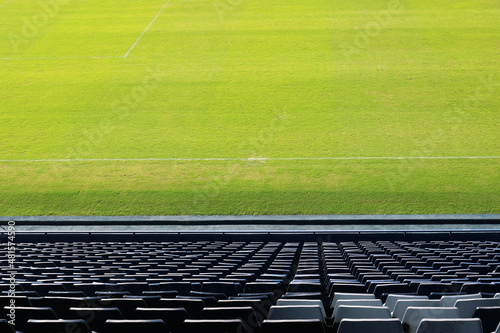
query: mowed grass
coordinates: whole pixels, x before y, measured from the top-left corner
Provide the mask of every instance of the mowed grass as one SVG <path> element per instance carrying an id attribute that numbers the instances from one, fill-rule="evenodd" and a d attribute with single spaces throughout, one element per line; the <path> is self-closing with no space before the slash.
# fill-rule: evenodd
<path id="1" fill-rule="evenodd" d="M 0 167 L 0 215 L 144 215 L 195 214 L 404 214 L 427 213 L 500 213 L 500 158 L 464 159 L 240 160 L 182 160 L 140 161 L 127 159 L 384 157 L 409 157 L 500 156 L 499 41 L 500 1 L 369 1 L 361 0 L 319 1 L 279 0 L 273 1 L 171 0 L 144 35 L 144 31 L 166 2 L 153 0 L 68 0 L 53 7 L 46 20 L 36 21 L 52 1 L 14 0 L 0 8 Z M 113 161 L 76 161 L 87 159 L 122 159 Z M 31 22 L 36 29 L 25 30 Z M 31 161 L 57 159 L 69 161 Z"/>

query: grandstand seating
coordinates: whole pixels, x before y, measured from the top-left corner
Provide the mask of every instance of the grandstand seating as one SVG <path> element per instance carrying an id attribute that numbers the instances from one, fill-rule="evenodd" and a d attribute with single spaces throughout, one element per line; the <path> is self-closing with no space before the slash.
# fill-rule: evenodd
<path id="1" fill-rule="evenodd" d="M 242 332 L 314 332 L 351 333 L 371 331 L 423 333 L 446 329 L 447 333 L 460 332 L 494 332 L 500 320 L 500 242 L 495 240 L 368 240 L 329 242 L 323 240 L 311 241 L 239 240 L 131 241 L 125 240 L 73 241 L 69 240 L 22 242 L 16 244 L 16 265 L 11 269 L 6 254 L 0 260 L 2 279 L 0 284 L 1 332 L 62 332 L 70 326 L 83 332 L 187 332 L 237 333 Z M 7 293 L 12 271 L 16 276 L 15 308 L 10 308 L 11 298 Z M 16 318 L 14 327 L 8 324 L 9 316 L 14 310 Z M 4 242 L 0 251 L 6 253 Z"/>

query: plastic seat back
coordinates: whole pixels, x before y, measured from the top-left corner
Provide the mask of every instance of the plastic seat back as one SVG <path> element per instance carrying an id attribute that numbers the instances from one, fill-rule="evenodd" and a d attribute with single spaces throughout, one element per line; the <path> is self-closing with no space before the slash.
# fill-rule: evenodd
<path id="1" fill-rule="evenodd" d="M 375 299 L 375 297 L 373 294 L 361 293 L 345 293 L 337 292 L 339 293 L 335 293 L 330 304 L 330 307 L 333 308 L 335 307 L 335 303 L 340 299 Z"/>
<path id="2" fill-rule="evenodd" d="M 338 307 L 336 315 L 334 318 L 334 326 L 337 327 L 343 319 L 391 319 L 391 314 L 388 308 L 383 306 L 356 306 L 342 305 Z"/>
<path id="3" fill-rule="evenodd" d="M 477 307 L 472 317 L 481 319 L 483 327 L 483 332 L 494 332 L 500 322 L 500 306 L 492 306 L 488 307 Z"/>
<path id="4" fill-rule="evenodd" d="M 440 301 L 438 300 L 419 299 L 415 300 L 402 299 L 397 301 L 394 310 L 392 314 L 393 317 L 397 318 L 402 319 L 407 308 L 411 306 L 418 307 L 440 307 L 441 305 Z"/>
<path id="5" fill-rule="evenodd" d="M 61 319 L 55 320 L 51 320 L 29 319 L 23 332 L 24 333 L 44 333 L 67 332 L 92 333 L 91 329 L 87 325 L 84 320 L 80 319 L 74 320 Z"/>
<path id="6" fill-rule="evenodd" d="M 446 307 L 454 307 L 455 303 L 457 300 L 468 299 L 475 299 L 482 298 L 482 295 L 479 293 L 475 294 L 459 295 L 446 296 L 442 296 L 440 300 L 441 302 L 441 306 Z"/>
<path id="7" fill-rule="evenodd" d="M 410 306 L 406 310 L 404 315 L 402 319 L 403 326 L 406 332 L 415 333 L 417 329 L 420 324 L 421 320 L 425 319 L 436 318 L 459 318 L 459 312 L 457 308 L 453 307 L 415 307 Z"/>
<path id="8" fill-rule="evenodd" d="M 391 313 L 394 312 L 395 306 L 398 300 L 402 300 L 404 299 L 408 300 L 415 299 L 420 299 L 427 300 L 428 298 L 427 296 L 419 295 L 406 295 L 390 294 L 386 299 L 386 301 L 384 305 L 388 307 L 390 309 Z"/>
<path id="9" fill-rule="evenodd" d="M 398 319 L 393 318 L 391 319 L 344 319 L 340 322 L 337 333 L 379 332 L 382 333 L 403 333 L 403 329 L 401 323 Z"/>
<path id="10" fill-rule="evenodd" d="M 293 306 L 287 305 L 289 306 L 272 306 L 268 314 L 268 319 L 284 320 L 293 319 L 318 319 L 324 322 L 325 318 L 322 311 L 320 306 L 316 305 L 303 305 Z"/>
<path id="11" fill-rule="evenodd" d="M 302 319 L 278 320 L 266 319 L 262 324 L 261 333 L 278 333 L 276 332 L 297 333 L 311 332 L 318 333 L 325 333 L 325 325 L 318 319 Z"/>
<path id="12" fill-rule="evenodd" d="M 339 307 L 344 305 L 351 306 L 363 306 L 378 307 L 382 307 L 383 305 L 381 300 L 379 299 L 358 300 L 342 299 L 337 301 L 333 310 L 333 316 L 334 318 L 337 314 L 338 310 Z"/>
<path id="13" fill-rule="evenodd" d="M 285 306 L 289 305 L 293 306 L 312 305 L 316 305 L 320 307 L 325 318 L 327 317 L 325 309 L 322 301 L 321 300 L 301 299 L 279 299 L 276 305 L 281 306 Z"/>
<path id="14" fill-rule="evenodd" d="M 477 318 L 461 318 L 459 319 L 423 319 L 420 323 L 419 327 L 417 328 L 416 333 L 435 333 L 439 332 L 448 333 L 483 333 L 482 328 L 481 320 Z"/>
<path id="15" fill-rule="evenodd" d="M 104 325 L 102 331 L 98 333 L 132 333 L 145 332 L 166 333 L 170 333 L 165 323 L 161 319 L 141 320 L 143 319 L 135 320 L 118 320 L 108 319 Z"/>
<path id="16" fill-rule="evenodd" d="M 472 318 L 475 311 L 477 307 L 500 306 L 500 299 L 496 298 L 485 298 L 481 299 L 471 299 L 457 300 L 454 305 L 459 309 L 461 318 Z"/>

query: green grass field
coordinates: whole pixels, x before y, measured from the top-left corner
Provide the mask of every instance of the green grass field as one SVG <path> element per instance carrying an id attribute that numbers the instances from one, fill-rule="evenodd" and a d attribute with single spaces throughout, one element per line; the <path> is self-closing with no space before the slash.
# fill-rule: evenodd
<path id="1" fill-rule="evenodd" d="M 156 215 L 199 214 L 355 214 L 500 213 L 500 99 L 499 86 L 500 0 L 461 1 L 355 0 L 191 0 L 29 0 L 0 0 L 0 215 Z"/>

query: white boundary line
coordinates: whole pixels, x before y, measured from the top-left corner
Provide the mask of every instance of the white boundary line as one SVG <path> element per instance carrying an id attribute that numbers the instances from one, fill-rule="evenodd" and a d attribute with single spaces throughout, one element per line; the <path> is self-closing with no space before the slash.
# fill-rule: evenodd
<path id="1" fill-rule="evenodd" d="M 1 9 L 3 7 L 12 1 L 14 0 L 8 0 L 7 2 L 1 5 L 0 6 Z"/>
<path id="2" fill-rule="evenodd" d="M 428 156 L 430 157 L 422 156 L 394 157 L 378 157 L 315 157 L 267 158 L 263 157 L 243 158 L 120 158 L 114 159 L 110 158 L 98 159 L 22 159 L 10 160 L 8 159 L 0 160 L 0 162 L 90 162 L 113 161 L 278 161 L 315 160 L 395 160 L 418 159 L 426 159 L 430 160 L 445 159 L 500 159 L 500 156 Z"/>
<path id="3" fill-rule="evenodd" d="M 167 0 L 167 1 L 157 14 L 146 28 L 135 42 L 130 48 L 124 56 L 125 59 L 135 47 L 143 36 L 145 34 L 155 21 L 162 12 L 166 6 L 170 3 L 170 0 Z"/>
<path id="4" fill-rule="evenodd" d="M 76 56 L 74 57 L 10 57 L 0 58 L 0 60 L 24 60 L 22 59 L 31 60 L 47 60 L 66 59 L 103 59 L 120 58 L 124 58 L 124 56 L 96 56 L 80 57 Z"/>

